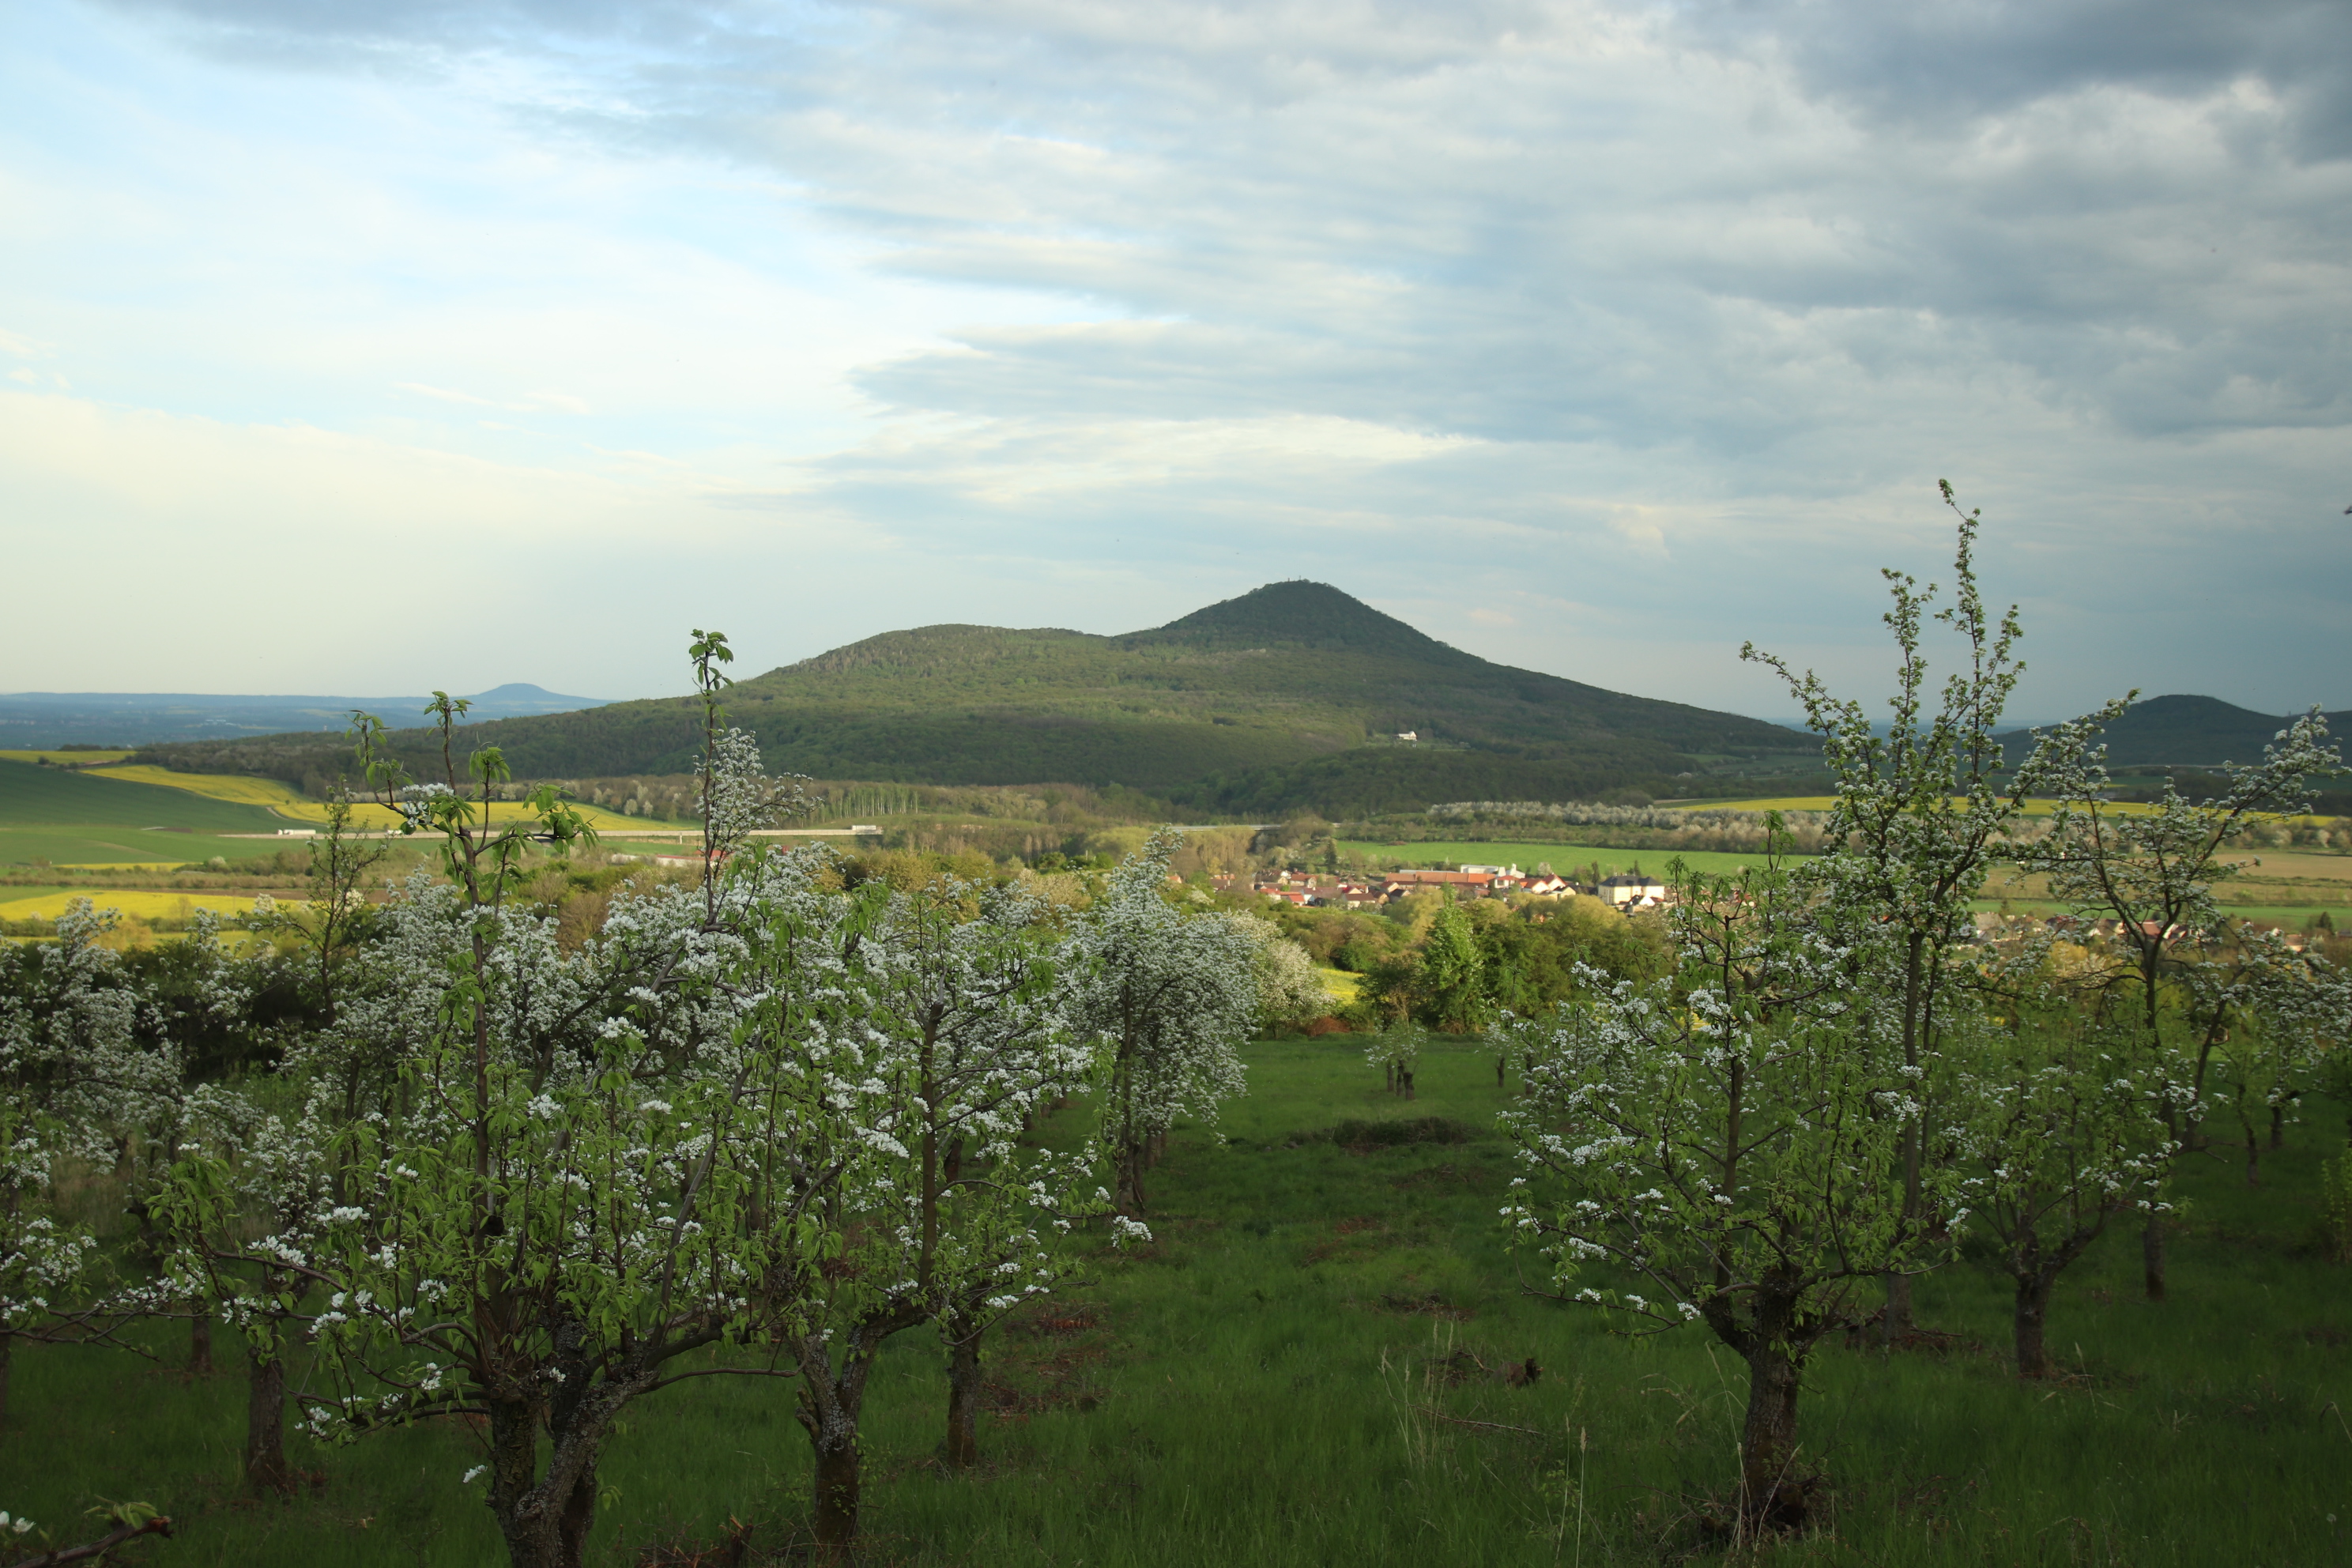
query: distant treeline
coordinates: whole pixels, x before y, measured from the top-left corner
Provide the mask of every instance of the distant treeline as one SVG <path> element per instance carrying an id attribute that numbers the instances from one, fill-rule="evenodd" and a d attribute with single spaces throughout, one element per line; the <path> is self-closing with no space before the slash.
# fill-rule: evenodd
<path id="1" fill-rule="evenodd" d="M 1726 808 L 1684 809 L 1595 802 L 1508 802 L 1479 801 L 1433 805 L 1419 813 L 1391 815 L 1340 824 L 1339 837 L 1388 843 L 1456 842 L 1548 843 L 1626 849 L 1687 850 L 1746 853 L 1761 849 L 1767 834 L 1764 812 Z M 1790 812 L 1782 815 L 1797 852 L 1818 853 L 1822 847 L 1823 813 Z"/>

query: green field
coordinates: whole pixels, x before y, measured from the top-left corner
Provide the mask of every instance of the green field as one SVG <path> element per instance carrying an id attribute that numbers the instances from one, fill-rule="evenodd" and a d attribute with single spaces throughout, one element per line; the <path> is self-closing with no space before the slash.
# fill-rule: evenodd
<path id="1" fill-rule="evenodd" d="M 1528 872 L 1545 863 L 1562 875 L 1586 876 L 1597 859 L 1604 876 L 1639 867 L 1646 873 L 1660 874 L 1677 854 L 1695 869 L 1711 875 L 1727 875 L 1762 860 L 1760 854 L 1623 849 L 1576 845 L 1466 841 L 1385 843 L 1345 839 L 1338 844 L 1341 853 L 1369 864 L 1414 868 L 1440 860 L 1449 864 L 1516 864 Z M 2263 853 L 2263 868 L 2304 872 L 2311 885 L 2307 902 L 2284 902 L 2252 890 L 2262 884 L 2221 885 L 2222 908 L 2228 914 L 2299 929 L 2323 910 L 2329 910 L 2340 929 L 2352 921 L 2346 909 L 2352 901 L 2352 857 Z M 2055 912 L 2060 907 L 2031 894 L 2013 894 L 2005 900 L 1998 896 L 1977 900 L 1975 909 Z M 2332 883 L 2325 874 L 2341 868 L 2346 880 Z M 2231 898 L 2231 892 L 2254 893 L 2249 898 Z"/>
<path id="2" fill-rule="evenodd" d="M 259 805 L 212 799 L 186 790 L 119 779 L 110 779 L 0 759 L 0 824 L 60 827 L 124 824 L 208 833 L 269 832 L 287 825 Z"/>
<path id="3" fill-rule="evenodd" d="M 222 857 L 234 859 L 275 853 L 283 845 L 271 839 L 241 839 L 220 837 L 231 833 L 271 834 L 284 823 L 259 806 L 208 799 L 184 790 L 92 776 L 0 759 L 0 865 L 178 864 Z"/>
<path id="4" fill-rule="evenodd" d="M 1636 1342 L 1612 1337 L 1593 1317 L 1523 1295 L 1495 1214 L 1511 1161 L 1487 1129 L 1503 1099 L 1483 1050 L 1443 1047 L 1423 1059 L 1416 1104 L 1391 1100 L 1347 1037 L 1254 1047 L 1252 1096 L 1228 1109 L 1225 1143 L 1185 1131 L 1150 1179 L 1156 1241 L 1134 1256 L 1096 1258 L 1082 1285 L 992 1340 L 982 1468 L 955 1477 L 933 1463 L 944 1398 L 937 1348 L 919 1331 L 901 1336 L 878 1372 L 869 1422 L 868 1562 L 897 1564 L 1280 1565 L 1635 1564 L 1724 1560 L 1696 1522 L 1727 1495 L 1741 1367 L 1696 1328 Z M 1832 1486 L 1827 1531 L 1770 1552 L 1773 1563 L 2185 1567 L 2332 1563 L 2352 1553 L 2352 1376 L 2341 1294 L 2352 1273 L 2309 1252 L 2316 1157 L 2342 1142 L 2341 1107 L 2326 1105 L 2248 1192 L 2225 1156 L 2190 1170 L 2168 1306 L 2139 1300 L 2136 1237 L 2109 1237 L 2061 1285 L 2051 1335 L 2071 1375 L 2025 1387 L 2008 1374 L 2006 1296 L 1980 1271 L 1957 1265 L 1920 1287 L 1921 1321 L 1959 1337 L 1937 1354 L 1822 1348 L 1809 1381 L 1802 1438 Z M 177 1565 L 489 1564 L 502 1560 L 488 1516 L 460 1479 L 481 1450 L 454 1422 L 293 1454 L 317 1484 L 293 1502 L 249 1503 L 234 1493 L 244 1395 L 233 1336 L 222 1332 L 222 1373 L 193 1380 L 111 1351 L 19 1349 L 5 1506 L 69 1528 L 98 1498 L 150 1500 L 179 1521 L 179 1539 L 142 1560 Z M 637 1563 L 650 1546 L 723 1542 L 732 1517 L 754 1527 L 748 1563 L 781 1549 L 807 1506 L 808 1444 L 790 1416 L 790 1385 L 707 1379 L 635 1405 L 604 1468 L 608 1492 L 591 1561 Z M 1346 1118 L 1451 1117 L 1473 1141 L 1357 1151 L 1300 1137 Z M 1533 1386 L 1508 1387 L 1495 1373 L 1532 1356 L 1543 1373 Z"/>
<path id="5" fill-rule="evenodd" d="M 1590 846 L 1505 842 L 1408 842 L 1394 844 L 1351 840 L 1339 842 L 1339 853 L 1372 863 L 1385 863 L 1402 867 L 1423 867 L 1433 862 L 1518 865 L 1524 872 L 1546 863 L 1562 876 L 1587 870 L 1597 859 L 1605 876 L 1638 867 L 1646 873 L 1661 873 L 1677 855 L 1696 870 L 1709 874 L 1727 874 L 1762 861 L 1762 855 L 1701 851 L 1633 850 Z"/>

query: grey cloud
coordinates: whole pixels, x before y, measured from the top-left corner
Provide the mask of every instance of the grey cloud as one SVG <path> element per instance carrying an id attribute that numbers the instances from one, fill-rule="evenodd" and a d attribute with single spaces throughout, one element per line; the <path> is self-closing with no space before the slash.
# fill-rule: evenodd
<path id="1" fill-rule="evenodd" d="M 1692 35 L 1711 44 L 1759 49 L 1794 60 L 1808 83 L 1893 119 L 1927 121 L 2003 110 L 2053 94 L 2113 85 L 2194 98 L 2242 79 L 2260 79 L 2290 100 L 2293 145 L 2301 157 L 2336 158 L 2352 152 L 2352 10 L 2333 0 L 1918 0 L 1895 5 L 1872 0 L 1702 0 L 1682 14 Z"/>
<path id="2" fill-rule="evenodd" d="M 2296 523 L 2324 466 L 2315 441 L 2352 420 L 2352 163 L 2343 159 L 2352 8 L 2282 0 L 1735 5 L 1310 3 L 1213 5 L 1042 0 L 919 0 L 871 5 L 270 5 L 264 0 L 146 0 L 184 23 L 338 48 L 507 53 L 594 90 L 516 94 L 515 113 L 609 146 L 726 159 L 776 174 L 887 272 L 1049 299 L 1053 325 L 965 331 L 954 345 L 864 367 L 857 387 L 909 419 L 892 441 L 803 468 L 806 486 L 755 503 L 1033 561 L 1098 558 L 1112 537 L 1207 591 L 1226 560 L 1311 573 L 1334 539 L 1391 595 L 1604 573 L 1622 591 L 1801 640 L 1825 553 L 1916 561 L 1935 545 L 1933 507 L 1895 506 L 1942 472 L 1997 476 L 2021 570 L 2065 575 L 2067 616 L 2110 642 L 2183 595 L 2217 539 L 2244 539 L 2254 577 L 2294 561 L 2297 595 L 2268 625 L 2341 653 L 2342 551 Z M 1475 437 L 1481 445 L 1406 464 L 1254 455 L 1138 477 L 1112 424 L 1305 418 Z M 1025 472 L 1100 464 L 1116 478 L 1038 489 Z"/>
<path id="3" fill-rule="evenodd" d="M 1119 324 L 969 336 L 967 350 L 870 367 L 860 384 L 885 401 L 954 412 L 1193 416 L 1280 406 L 1513 439 L 1695 440 L 1741 452 L 1864 407 L 1916 403 L 1927 380 L 1999 378 L 2015 394 L 2145 435 L 2342 423 L 2352 177 L 2304 160 L 2295 105 L 2230 100 L 2226 86 L 2251 71 L 2300 94 L 2352 56 L 2352 10 L 2271 0 L 2234 7 L 2064 0 L 2030 5 L 1711 5 L 1664 13 L 1505 0 L 1469 5 L 1290 0 L 1236 5 L 1041 0 L 923 0 L 855 7 L 425 0 L 358 7 L 316 0 L 123 0 L 250 35 L 541 54 L 596 89 L 517 104 L 517 112 L 625 147 L 698 150 L 782 172 L 841 226 L 881 242 L 886 269 L 1088 300 Z M 2162 97 L 2082 95 L 2095 85 L 2150 89 Z"/>

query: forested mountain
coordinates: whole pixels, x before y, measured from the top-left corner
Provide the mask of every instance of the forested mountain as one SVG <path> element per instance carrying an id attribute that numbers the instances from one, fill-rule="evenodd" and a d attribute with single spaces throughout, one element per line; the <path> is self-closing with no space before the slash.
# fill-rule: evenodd
<path id="1" fill-rule="evenodd" d="M 742 681 L 727 698 L 732 721 L 758 733 L 770 766 L 826 778 L 961 784 L 1067 783 L 1122 786 L 1195 808 L 1264 815 L 1311 808 L 1337 817 L 1465 798 L 1585 798 L 1622 787 L 1670 794 L 1675 775 L 1781 756 L 1806 766 L 1808 742 L 1778 726 L 1491 663 L 1439 642 L 1324 584 L 1294 582 L 1268 585 L 1150 630 L 1108 637 L 1061 629 L 938 626 L 883 634 Z M 585 712 L 505 720 L 469 728 L 466 744 L 499 744 L 519 777 L 569 777 L 685 771 L 697 743 L 693 704 L 668 699 L 612 704 Z M 177 766 L 231 767 L 297 778 L 330 754 L 306 736 L 158 751 Z"/>
<path id="2" fill-rule="evenodd" d="M 2111 765 L 2209 767 L 2226 762 L 2253 763 L 2290 719 L 2254 712 L 2211 697 L 2169 694 L 2136 702 L 2103 731 Z M 2011 763 L 2022 761 L 2033 743 L 2033 733 L 2021 730 L 1999 737 Z M 2352 710 L 2326 714 L 2331 734 L 2340 742 L 2352 741 Z"/>

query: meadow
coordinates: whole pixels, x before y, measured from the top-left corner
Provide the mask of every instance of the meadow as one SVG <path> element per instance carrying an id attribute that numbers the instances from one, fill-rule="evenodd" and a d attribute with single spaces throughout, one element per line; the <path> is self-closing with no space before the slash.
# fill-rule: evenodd
<path id="1" fill-rule="evenodd" d="M 148 783 L 107 780 L 103 773 L 68 771 L 11 759 L 0 759 L 0 866 L 46 864 L 56 867 L 128 865 L 167 867 L 223 857 L 231 860 L 274 854 L 282 846 L 274 840 L 276 828 L 289 825 L 259 805 L 222 799 Z"/>
<path id="2" fill-rule="evenodd" d="M 216 896 L 182 887 L 143 889 L 121 886 L 121 879 L 174 881 L 183 868 L 221 862 L 236 876 L 257 868 L 282 871 L 278 858 L 289 848 L 307 858 L 306 840 L 281 837 L 280 829 L 324 825 L 325 806 L 273 780 L 174 773 L 153 767 L 40 766 L 38 755 L 86 764 L 113 752 L 0 752 L 0 883 L 22 878 L 27 885 L 0 887 L 0 921 L 53 917 L 54 909 L 16 906 L 61 891 L 80 892 L 141 919 L 181 919 L 176 901 L 194 890 L 194 907 L 250 910 L 251 890 Z M 581 810 L 599 831 L 614 834 L 679 828 L 586 805 Z M 380 831 L 394 819 L 380 807 L 363 807 L 362 826 Z M 501 820 L 523 809 L 516 804 L 495 808 Z"/>
<path id="3" fill-rule="evenodd" d="M 329 806 L 277 780 L 255 776 L 184 773 L 149 764 L 96 770 L 87 775 L 91 779 L 184 791 L 205 799 L 260 807 L 278 819 L 276 826 L 294 824 L 324 825 L 328 819 Z M 352 807 L 352 825 L 362 830 L 379 832 L 400 826 L 399 816 L 385 806 L 362 803 Z M 655 826 L 597 806 L 575 804 L 575 809 L 598 831 Z M 493 802 L 488 810 L 491 822 L 530 821 L 533 813 L 520 802 Z"/>
<path id="4" fill-rule="evenodd" d="M 1446 841 L 1383 843 L 1365 840 L 1345 840 L 1338 843 L 1339 852 L 1369 864 L 1396 868 L 1426 867 L 1437 862 L 1517 865 L 1525 872 L 1548 864 L 1559 875 L 1587 875 L 1597 861 L 1604 876 L 1638 868 L 1648 874 L 1663 873 L 1668 862 L 1679 857 L 1696 870 L 1710 875 L 1727 875 L 1762 861 L 1762 854 L 1703 851 L 1639 850 L 1558 843 Z"/>
<path id="5" fill-rule="evenodd" d="M 1516 864 L 1527 871 L 1546 864 L 1560 874 L 1589 877 L 1596 862 L 1604 876 L 1637 868 L 1654 876 L 1678 857 L 1701 873 L 1721 877 L 1762 861 L 1760 853 L 1625 849 L 1558 843 L 1446 841 L 1384 843 L 1368 840 L 1340 840 L 1339 851 L 1370 867 L 1398 868 L 1446 864 Z M 2341 930 L 2352 916 L 2352 856 L 2265 849 L 2228 852 L 2223 860 L 2242 863 L 2242 868 L 2216 882 L 2216 892 L 2225 913 L 2300 930 L 2325 910 Z M 2053 910 L 2043 879 L 1996 866 L 1976 907 L 1982 910 Z"/>
<path id="6" fill-rule="evenodd" d="M 935 1462 L 944 1398 L 939 1349 L 917 1331 L 885 1355 L 872 1403 L 866 1562 L 909 1564 L 1624 1564 L 1717 1560 L 1744 1382 L 1739 1363 L 1696 1329 L 1627 1340 L 1589 1313 L 1528 1294 L 1529 1259 L 1507 1253 L 1496 1211 L 1514 1165 L 1490 1124 L 1505 1100 L 1486 1051 L 1453 1043 L 1424 1056 L 1416 1102 L 1390 1098 L 1347 1036 L 1251 1047 L 1252 1093 L 1228 1107 L 1222 1130 L 1183 1129 L 1150 1180 L 1154 1241 L 1126 1255 L 1092 1250 L 1083 1278 L 992 1338 L 982 1467 L 954 1475 Z M 1761 1554 L 1782 1563 L 2289 1567 L 2340 1562 L 2352 1551 L 2352 1331 L 2341 1301 L 2352 1274 L 2312 1249 L 2317 1159 L 2343 1145 L 2342 1107 L 2327 1105 L 2264 1163 L 2264 1188 L 2246 1190 L 2226 1152 L 2189 1165 L 2168 1304 L 2139 1299 L 2136 1237 L 2111 1235 L 2065 1278 L 2053 1313 L 2065 1377 L 2021 1385 L 2009 1374 L 2006 1291 L 1965 1260 L 1921 1282 L 1921 1321 L 1948 1336 L 1917 1352 L 1823 1346 L 1812 1363 L 1802 1419 L 1806 1458 L 1830 1479 L 1821 1526 Z M 442 1421 L 322 1451 L 294 1441 L 311 1484 L 295 1500 L 252 1502 L 235 1491 L 244 1393 L 232 1336 L 221 1335 L 222 1372 L 201 1378 L 103 1349 L 20 1349 L 11 1430 L 0 1444 L 0 1504 L 45 1522 L 72 1521 L 99 1499 L 151 1500 L 179 1521 L 179 1538 L 144 1559 L 161 1564 L 490 1564 L 503 1560 L 489 1517 L 463 1477 L 481 1450 L 465 1425 Z M 609 1454 L 592 1562 L 648 1563 L 783 1561 L 808 1504 L 808 1445 L 791 1417 L 789 1384 L 708 1378 L 636 1405 Z M 1078 1132 L 1075 1109 L 1048 1135 Z"/>

